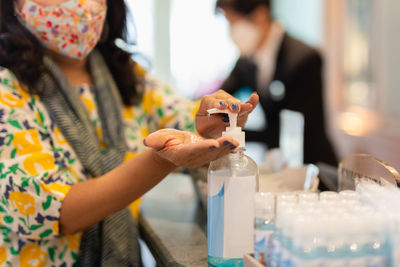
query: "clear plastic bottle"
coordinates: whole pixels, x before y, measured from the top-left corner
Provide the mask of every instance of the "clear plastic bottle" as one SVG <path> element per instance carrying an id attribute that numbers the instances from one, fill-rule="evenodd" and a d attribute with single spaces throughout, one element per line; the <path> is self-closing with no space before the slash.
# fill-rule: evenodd
<path id="1" fill-rule="evenodd" d="M 325 191 L 320 193 L 320 201 L 325 202 L 335 202 L 338 198 L 338 194 L 337 192 L 329 191 Z"/>
<path id="2" fill-rule="evenodd" d="M 264 265 L 268 265 L 271 260 L 272 253 L 271 242 L 272 242 L 271 237 L 275 229 L 275 196 L 273 193 L 257 192 L 255 199 L 255 222 L 254 245 L 254 255 L 257 261 Z"/>
<path id="3" fill-rule="evenodd" d="M 314 192 L 303 192 L 298 195 L 299 203 L 313 203 L 318 202 L 319 198 L 318 194 Z"/>
<path id="4" fill-rule="evenodd" d="M 315 241 L 316 239 L 315 228 L 317 224 L 314 218 L 313 218 L 308 215 L 301 215 L 294 219 L 295 221 L 295 227 L 293 233 L 293 254 L 291 264 L 291 266 L 300 266 L 298 267 L 307 266 L 324 266 L 320 258 L 316 242 Z"/>
<path id="5" fill-rule="evenodd" d="M 282 227 L 284 223 L 284 219 L 286 211 L 290 209 L 296 205 L 298 201 L 298 197 L 297 194 L 289 193 L 283 193 L 277 195 L 276 211 L 275 224 L 275 230 L 271 238 L 272 247 L 271 248 L 271 261 L 269 266 L 275 267 L 280 265 L 283 249 L 282 244 L 283 238 L 282 231 Z"/>
<path id="6" fill-rule="evenodd" d="M 390 266 L 390 246 L 385 225 L 385 222 L 382 214 L 372 210 L 363 213 L 363 223 L 364 233 L 367 237 L 363 250 L 365 251 L 367 266 L 379 267 Z"/>
<path id="7" fill-rule="evenodd" d="M 294 253 L 293 248 L 293 233 L 295 226 L 293 223 L 293 218 L 297 218 L 297 217 L 302 215 L 303 213 L 301 210 L 294 206 L 289 207 L 283 211 L 281 223 L 280 246 L 280 253 L 279 262 L 278 266 L 285 267 L 292 266 L 292 262 Z"/>
<path id="8" fill-rule="evenodd" d="M 237 114 L 232 113 L 226 110 L 213 109 L 208 111 L 209 114 L 218 113 L 228 113 L 231 126 L 224 131 L 222 136 L 231 136 L 239 142 L 238 152 L 230 154 L 210 163 L 208 174 L 208 215 L 207 213 L 208 227 L 207 233 L 208 239 L 208 262 L 214 266 L 243 266 L 243 255 L 254 252 L 254 228 L 255 194 L 258 188 L 258 168 L 255 162 L 249 157 L 244 154 L 245 140 L 244 133 L 240 127 L 236 127 Z"/>
<path id="9" fill-rule="evenodd" d="M 344 200 L 354 200 L 358 201 L 360 198 L 359 194 L 355 191 L 349 190 L 346 190 L 339 192 L 339 199 Z"/>
<path id="10" fill-rule="evenodd" d="M 345 250 L 347 262 L 347 266 L 362 267 L 366 266 L 367 261 L 366 260 L 366 251 L 364 250 L 366 243 L 366 233 L 364 227 L 362 218 L 359 212 L 358 213 L 355 209 L 352 214 L 348 214 L 344 219 L 346 227 L 344 231 L 346 235 L 345 242 Z"/>

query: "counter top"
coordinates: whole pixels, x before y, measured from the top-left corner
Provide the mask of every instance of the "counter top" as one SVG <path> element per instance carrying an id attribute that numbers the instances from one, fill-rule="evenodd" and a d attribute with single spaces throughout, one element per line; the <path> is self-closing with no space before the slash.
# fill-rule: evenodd
<path id="1" fill-rule="evenodd" d="M 141 212 L 139 220 L 140 230 L 141 236 L 148 246 L 156 260 L 158 266 L 207 266 L 207 231 L 206 233 L 207 217 L 206 212 L 201 205 L 194 189 L 192 180 L 189 176 L 182 174 L 171 174 L 144 196 L 141 206 Z"/>

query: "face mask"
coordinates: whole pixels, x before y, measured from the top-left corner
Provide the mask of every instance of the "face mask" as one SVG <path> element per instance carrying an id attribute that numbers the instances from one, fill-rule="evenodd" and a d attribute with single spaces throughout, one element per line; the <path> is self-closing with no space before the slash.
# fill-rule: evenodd
<path id="1" fill-rule="evenodd" d="M 95 47 L 101 36 L 106 14 L 106 3 L 100 3 L 95 0 L 69 0 L 56 5 L 41 6 L 33 1 L 27 0 L 24 5 L 19 15 L 20 19 L 24 26 L 34 34 L 46 47 L 54 51 L 72 58 L 79 59 L 85 58 Z"/>
<path id="2" fill-rule="evenodd" d="M 260 41 L 261 37 L 261 33 L 258 28 L 246 20 L 243 19 L 231 25 L 230 30 L 230 36 L 233 41 L 238 47 L 242 56 L 248 56 L 252 55 L 255 51 Z"/>

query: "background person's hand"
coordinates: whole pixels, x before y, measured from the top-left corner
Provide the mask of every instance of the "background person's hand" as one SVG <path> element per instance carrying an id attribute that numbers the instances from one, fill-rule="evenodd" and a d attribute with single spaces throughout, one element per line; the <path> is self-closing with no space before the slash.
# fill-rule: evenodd
<path id="1" fill-rule="evenodd" d="M 229 109 L 231 111 L 238 114 L 238 126 L 243 127 L 247 120 L 248 116 L 254 109 L 258 103 L 259 99 L 258 94 L 253 93 L 247 102 L 243 103 L 229 94 L 222 90 L 220 90 L 210 95 L 204 96 L 201 102 L 200 107 L 196 115 L 196 129 L 200 135 L 206 138 L 216 138 L 222 135 L 221 134 L 229 124 L 229 120 L 226 114 L 214 114 L 209 117 L 207 111 L 208 109 L 217 108 L 221 110 Z"/>
<path id="2" fill-rule="evenodd" d="M 144 143 L 146 146 L 152 148 L 159 160 L 166 160 L 177 166 L 181 166 L 191 168 L 195 168 L 203 166 L 206 164 L 235 150 L 239 143 L 230 137 L 223 137 L 216 139 L 206 139 L 190 132 L 180 131 L 173 129 L 162 129 L 151 134 L 145 138 Z"/>

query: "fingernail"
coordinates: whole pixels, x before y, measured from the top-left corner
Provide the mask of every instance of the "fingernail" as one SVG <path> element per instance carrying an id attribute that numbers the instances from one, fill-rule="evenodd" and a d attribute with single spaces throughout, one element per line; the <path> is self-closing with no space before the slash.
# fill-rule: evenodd
<path id="1" fill-rule="evenodd" d="M 228 114 L 223 114 L 222 121 L 227 123 L 228 121 L 229 123 L 229 118 Z"/>
<path id="2" fill-rule="evenodd" d="M 231 146 L 231 150 L 233 150 L 237 148 L 237 146 L 233 145 Z"/>
<path id="3" fill-rule="evenodd" d="M 227 105 L 226 102 L 222 101 L 220 101 L 220 106 L 226 106 Z"/>
<path id="4" fill-rule="evenodd" d="M 239 108 L 240 107 L 236 104 L 232 104 L 232 109 L 234 110 L 238 110 Z"/>
<path id="5" fill-rule="evenodd" d="M 227 141 L 224 141 L 223 145 L 224 143 L 224 146 L 228 146 L 231 145 L 231 142 Z"/>
<path id="6" fill-rule="evenodd" d="M 217 148 L 216 146 L 210 146 L 209 149 L 213 150 Z"/>

